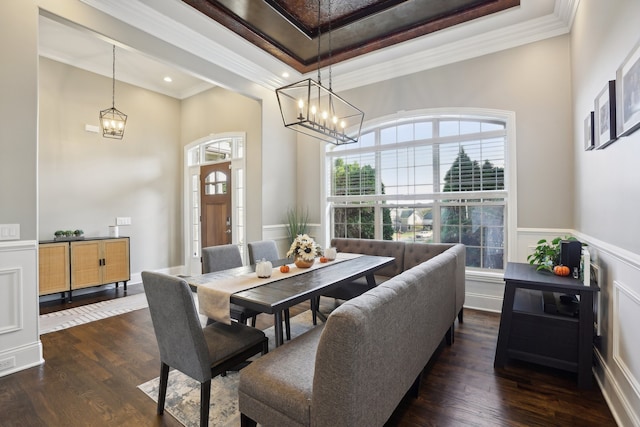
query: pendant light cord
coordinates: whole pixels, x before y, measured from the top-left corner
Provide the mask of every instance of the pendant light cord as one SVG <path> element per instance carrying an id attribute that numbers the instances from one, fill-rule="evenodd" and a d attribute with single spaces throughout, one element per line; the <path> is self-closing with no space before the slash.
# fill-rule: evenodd
<path id="1" fill-rule="evenodd" d="M 318 18 L 317 22 L 318 34 L 318 48 L 317 52 L 318 76 L 318 82 L 321 86 L 321 71 L 320 64 L 321 58 L 320 54 L 321 48 L 321 0 L 318 0 Z"/>
<path id="2" fill-rule="evenodd" d="M 332 53 L 331 22 L 331 0 L 329 0 L 328 5 L 328 24 L 329 46 L 328 52 L 329 70 L 329 90 L 332 91 L 332 76 L 331 59 Z M 318 61 L 318 82 L 321 86 L 321 34 L 322 36 L 321 27 L 321 0 L 318 0 L 318 49 L 317 53 Z"/>
<path id="3" fill-rule="evenodd" d="M 112 59 L 113 57 L 112 66 L 112 108 L 116 109 L 115 108 L 115 45 L 113 45 L 113 50 Z"/>

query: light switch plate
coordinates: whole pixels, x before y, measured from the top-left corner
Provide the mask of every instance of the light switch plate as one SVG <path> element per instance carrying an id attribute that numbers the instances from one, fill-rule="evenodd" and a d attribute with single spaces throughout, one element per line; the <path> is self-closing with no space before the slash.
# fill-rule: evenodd
<path id="1" fill-rule="evenodd" d="M 0 224 L 0 240 L 20 240 L 20 224 Z"/>
<path id="2" fill-rule="evenodd" d="M 120 226 L 121 225 L 131 225 L 131 217 L 117 217 L 116 220 L 116 225 Z"/>

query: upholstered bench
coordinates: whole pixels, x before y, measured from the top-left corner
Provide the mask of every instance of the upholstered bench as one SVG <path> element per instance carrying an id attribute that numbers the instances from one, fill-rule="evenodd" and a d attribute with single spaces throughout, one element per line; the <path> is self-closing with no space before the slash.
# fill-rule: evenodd
<path id="1" fill-rule="evenodd" d="M 383 426 L 408 391 L 417 392 L 422 371 L 445 336 L 451 333 L 451 325 L 454 320 L 455 288 L 452 284 L 456 279 L 459 262 L 464 266 L 465 250 L 464 245 L 453 245 L 443 252 L 392 277 L 383 283 L 342 304 L 329 315 L 325 323 L 258 359 L 240 372 L 239 393 L 239 406 L 243 426 L 253 426 L 257 422 L 264 426 Z"/>
<path id="2" fill-rule="evenodd" d="M 403 272 L 444 252 L 454 246 L 454 244 L 410 243 L 396 241 L 346 238 L 333 238 L 330 245 L 336 248 L 338 252 L 343 252 L 394 257 L 394 263 L 377 272 L 375 276 L 376 284 L 378 285 Z M 350 299 L 365 292 L 370 288 L 365 279 L 362 278 L 330 291 L 323 296 L 345 300 Z M 462 311 L 465 299 L 465 258 L 457 262 L 457 271 L 455 281 L 451 283 L 455 288 L 455 311 L 461 322 L 463 318 Z M 463 250 L 462 257 L 466 256 Z M 456 256 L 460 256 L 459 251 Z"/>

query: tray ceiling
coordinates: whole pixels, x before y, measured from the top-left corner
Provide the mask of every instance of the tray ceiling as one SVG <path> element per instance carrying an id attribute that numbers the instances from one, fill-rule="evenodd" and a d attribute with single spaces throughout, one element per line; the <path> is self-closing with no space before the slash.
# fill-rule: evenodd
<path id="1" fill-rule="evenodd" d="M 520 0 L 366 0 L 332 1 L 329 12 L 329 0 L 322 0 L 320 6 L 316 0 L 182 0 L 186 3 L 300 72 L 305 73 L 318 68 L 318 57 L 322 67 L 349 59 L 466 22 L 488 16 L 520 5 Z M 320 48 L 317 44 L 320 36 Z"/>

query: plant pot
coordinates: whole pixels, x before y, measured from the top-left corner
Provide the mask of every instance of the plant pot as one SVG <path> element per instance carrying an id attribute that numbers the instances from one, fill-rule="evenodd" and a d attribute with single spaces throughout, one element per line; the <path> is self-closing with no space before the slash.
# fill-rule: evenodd
<path id="1" fill-rule="evenodd" d="M 294 261 L 294 264 L 299 268 L 309 268 L 314 265 L 315 260 L 316 259 L 308 261 L 303 259 L 299 257 L 296 257 Z"/>

